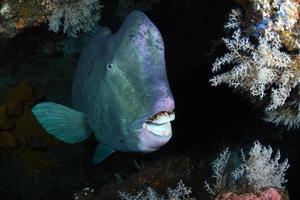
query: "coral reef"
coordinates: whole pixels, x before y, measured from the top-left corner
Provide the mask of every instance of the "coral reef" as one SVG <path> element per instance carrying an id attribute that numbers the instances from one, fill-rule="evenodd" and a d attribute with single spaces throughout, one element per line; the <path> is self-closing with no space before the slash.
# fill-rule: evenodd
<path id="1" fill-rule="evenodd" d="M 31 0 L 23 1 L 25 0 L 15 1 L 5 0 L 0 2 L 0 37 L 6 38 L 10 38 L 14 36 L 25 28 L 25 27 L 36 26 L 47 21 L 48 10 L 42 1 L 36 0 Z"/>
<path id="2" fill-rule="evenodd" d="M 79 32 L 82 31 L 86 33 L 90 31 L 96 27 L 97 23 L 100 19 L 100 5 L 98 0 L 78 0 L 76 1 L 72 0 L 68 0 L 61 3 L 58 1 L 49 1 L 48 8 L 53 12 L 49 18 L 49 30 L 56 32 L 60 31 L 60 26 L 64 27 L 63 28 L 63 32 L 68 34 L 68 35 L 73 37 L 77 37 Z"/>
<path id="3" fill-rule="evenodd" d="M 78 144 L 67 147 L 44 131 L 36 120 L 31 112 L 31 108 L 42 96 L 32 85 L 29 81 L 24 80 L 2 92 L 0 99 L 0 121 L 6 121 L 4 125 L 9 122 L 10 127 L 1 125 L 0 130 L 0 175 L 1 179 L 0 186 L 0 199 L 14 200 L 19 199 L 60 199 L 62 198 L 69 199 L 75 189 L 85 185 L 87 176 L 86 163 L 90 163 L 89 159 L 84 157 L 84 144 Z M 53 188 L 56 192 L 52 193 Z"/>
<path id="4" fill-rule="evenodd" d="M 20 117 L 23 113 L 23 109 L 27 109 L 36 102 L 39 97 L 35 95 L 33 89 L 28 81 L 21 81 L 18 85 L 8 89 L 8 90 L 1 95 L 0 100 L 0 129 L 1 131 L 14 129 L 13 128 L 15 127 L 15 122 L 14 118 Z"/>
<path id="5" fill-rule="evenodd" d="M 119 192 L 119 195 L 122 200 L 195 200 L 194 198 L 190 197 L 191 193 L 192 193 L 191 188 L 186 187 L 182 181 L 179 181 L 179 182 L 176 188 L 168 188 L 165 196 L 162 196 L 158 194 L 155 190 L 150 187 L 147 188 L 146 192 L 144 191 L 138 192 L 138 194 L 136 195 L 131 195 L 123 192 Z"/>
<path id="6" fill-rule="evenodd" d="M 0 2 L 0 38 L 11 38 L 28 27 L 36 27 L 48 23 L 49 29 L 50 30 L 56 33 L 61 30 L 69 36 L 74 37 L 78 37 L 79 32 L 83 32 L 85 33 L 93 30 L 97 25 L 101 17 L 101 7 L 102 9 L 101 1 L 97 0 L 26 0 L 13 1 L 5 0 Z M 120 20 L 121 20 L 132 11 L 137 9 L 145 11 L 153 9 L 153 6 L 159 4 L 162 0 L 153 0 L 149 1 L 143 0 L 137 1 L 129 0 L 131 1 L 117 0 L 115 8 L 111 12 Z"/>
<path id="7" fill-rule="evenodd" d="M 30 110 L 31 106 L 39 99 L 41 98 L 40 94 L 36 93 L 29 81 L 22 81 L 18 84 L 10 88 L 1 96 L 0 103 L 0 121 L 2 124 L 0 127 L 0 147 L 1 153 L 12 152 L 25 163 L 25 169 L 30 175 L 34 170 L 32 169 L 42 169 L 55 166 L 55 161 L 47 158 L 42 151 L 48 146 L 60 146 L 60 142 L 53 138 L 43 131 L 33 116 Z"/>
<path id="8" fill-rule="evenodd" d="M 285 178 L 286 172 L 289 167 L 288 161 L 287 159 L 281 163 L 279 161 L 281 156 L 279 151 L 272 157 L 273 151 L 271 147 L 262 146 L 259 142 L 256 141 L 246 156 L 241 150 L 241 160 L 235 155 L 233 159 L 230 159 L 230 153 L 228 148 L 222 153 L 219 156 L 213 163 L 213 175 L 214 183 L 212 188 L 206 181 L 205 186 L 206 190 L 216 199 L 226 199 L 231 196 L 234 199 L 269 199 L 288 199 L 287 195 L 285 195 L 284 185 L 287 181 Z"/>
<path id="9" fill-rule="evenodd" d="M 214 200 L 278 200 L 282 199 L 281 195 L 277 190 L 273 188 L 269 188 L 269 189 L 263 191 L 259 191 L 255 193 L 251 193 L 240 195 L 239 195 L 232 193 L 229 192 L 229 193 L 222 194 L 217 196 Z"/>
<path id="10" fill-rule="evenodd" d="M 299 101 L 298 101 L 295 99 L 289 101 L 279 108 L 275 110 L 265 111 L 265 115 L 263 119 L 266 121 L 274 123 L 277 125 L 282 124 L 286 126 L 288 130 L 294 129 L 298 129 L 300 125 L 300 112 Z"/>
<path id="11" fill-rule="evenodd" d="M 64 27 L 62 31 L 70 36 L 77 36 L 80 31 L 87 32 L 94 28 L 100 19 L 100 4 L 98 0 L 65 0 L 61 1 L 53 0 L 29 0 L 12 1 L 6 0 L 0 2 L 0 37 L 5 38 L 11 38 L 27 27 L 37 26 L 49 22 L 49 30 L 56 32 L 60 31 L 60 26 Z"/>
<path id="12" fill-rule="evenodd" d="M 299 3 L 293 0 L 282 0 L 278 1 L 268 0 L 251 0 L 245 7 L 244 11 L 234 9 L 229 16 L 229 20 L 225 25 L 225 29 L 233 32 L 230 38 L 222 38 L 229 52 L 216 59 L 213 65 L 212 72 L 221 72 L 222 68 L 231 67 L 229 71 L 217 75 L 210 79 L 211 85 L 216 86 L 226 82 L 231 87 L 238 88 L 260 99 L 269 99 L 269 103 L 266 107 L 266 112 L 273 112 L 291 101 L 288 97 L 293 97 L 291 94 L 299 92 L 299 81 L 300 76 L 299 59 Z M 269 121 L 273 121 L 276 123 L 282 122 L 288 124 L 279 117 L 273 117 L 280 115 L 277 111 L 277 114 L 269 114 Z M 289 123 L 297 122 L 297 120 L 293 120 Z M 299 102 L 298 98 L 292 100 Z M 290 117 L 282 117 L 286 119 Z"/>
<path id="13" fill-rule="evenodd" d="M 123 179 L 126 179 L 118 183 L 113 183 L 106 185 L 99 190 L 97 194 L 96 199 L 119 199 L 119 195 L 114 191 L 120 191 L 124 194 L 136 194 L 137 192 L 141 193 L 145 189 L 151 187 L 151 191 L 155 190 L 159 193 L 164 191 L 168 188 L 177 184 L 179 180 L 183 180 L 185 183 L 188 182 L 191 177 L 191 173 L 192 169 L 191 160 L 187 157 L 180 155 L 175 156 L 164 157 L 157 160 L 153 163 L 149 163 L 146 167 L 139 167 L 140 171 L 131 175 L 132 176 Z M 147 191 L 140 194 L 143 196 L 147 195 Z M 122 177 L 118 178 L 122 180 Z"/>

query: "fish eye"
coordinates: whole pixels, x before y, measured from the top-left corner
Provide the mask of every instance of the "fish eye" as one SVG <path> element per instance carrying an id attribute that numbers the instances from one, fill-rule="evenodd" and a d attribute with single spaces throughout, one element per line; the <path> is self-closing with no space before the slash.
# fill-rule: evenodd
<path id="1" fill-rule="evenodd" d="M 109 70 L 113 70 L 114 69 L 114 65 L 111 63 L 110 63 L 106 65 L 106 68 Z"/>

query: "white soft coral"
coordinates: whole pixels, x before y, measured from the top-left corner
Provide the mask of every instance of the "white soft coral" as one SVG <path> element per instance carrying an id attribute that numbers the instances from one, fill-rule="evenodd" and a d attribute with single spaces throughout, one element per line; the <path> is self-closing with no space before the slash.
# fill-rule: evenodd
<path id="1" fill-rule="evenodd" d="M 237 10 L 233 10 L 229 16 L 229 21 L 225 24 L 225 28 L 233 31 L 231 37 L 227 38 L 222 38 L 229 52 L 216 59 L 213 65 L 212 72 L 220 72 L 223 66 L 232 66 L 229 71 L 216 75 L 209 80 L 214 87 L 222 83 L 226 83 L 230 86 L 236 88 L 241 88 L 246 91 L 249 91 L 252 96 L 257 96 L 261 99 L 266 96 L 270 96 L 270 102 L 265 110 L 273 110 L 283 105 L 290 94 L 291 90 L 299 84 L 300 77 L 298 71 L 297 63 L 286 52 L 282 51 L 282 43 L 279 32 L 281 27 L 285 30 L 290 29 L 295 25 L 295 21 L 284 22 L 294 16 L 295 11 L 299 6 L 291 0 L 280 1 L 258 0 L 253 0 L 254 9 L 257 15 L 261 17 L 261 21 L 254 26 L 253 37 L 246 34 L 250 29 L 245 30 L 241 25 L 242 21 L 242 16 L 241 12 Z M 278 14 L 290 9 L 291 13 L 284 15 Z"/>
<path id="2" fill-rule="evenodd" d="M 282 162 L 280 162 L 281 155 L 279 150 L 273 157 L 273 150 L 270 146 L 266 147 L 262 145 L 257 141 L 256 141 L 248 153 L 246 155 L 242 150 L 241 153 L 242 155 L 240 159 L 235 153 L 232 157 L 228 148 L 224 151 L 218 157 L 213 163 L 213 180 L 212 188 L 206 181 L 204 186 L 208 193 L 209 193 L 213 196 L 228 192 L 241 192 L 241 193 L 250 191 L 254 192 L 269 187 L 284 189 L 284 185 L 287 181 L 285 177 L 287 169 L 289 168 L 289 164 L 287 158 Z M 233 165 L 231 164 L 236 163 Z"/>

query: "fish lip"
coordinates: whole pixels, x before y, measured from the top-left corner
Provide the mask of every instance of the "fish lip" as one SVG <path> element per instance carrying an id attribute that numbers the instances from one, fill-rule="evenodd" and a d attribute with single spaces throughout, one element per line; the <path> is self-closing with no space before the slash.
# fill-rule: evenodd
<path id="1" fill-rule="evenodd" d="M 169 111 L 162 111 L 155 113 L 157 114 L 152 115 L 145 120 L 143 124 L 143 128 L 147 129 L 150 133 L 158 137 L 167 138 L 168 138 L 172 135 L 171 120 L 172 122 L 175 118 L 175 109 L 173 109 Z M 154 131 L 153 128 L 153 127 L 158 127 L 156 128 L 162 127 L 166 129 L 167 130 L 167 134 L 162 131 L 161 132 L 158 130 Z M 166 119 L 161 119 L 164 118 Z M 150 128 L 151 126 L 152 128 Z"/>
<path id="2" fill-rule="evenodd" d="M 168 115 L 169 116 L 174 115 L 175 118 L 175 109 L 173 109 L 169 111 L 161 111 L 154 114 L 147 118 L 144 123 L 147 123 L 156 124 L 155 120 L 160 117 L 166 115 L 164 116 Z M 173 119 L 171 120 L 169 121 L 171 121 L 175 120 Z M 158 122 L 157 124 L 159 124 Z"/>

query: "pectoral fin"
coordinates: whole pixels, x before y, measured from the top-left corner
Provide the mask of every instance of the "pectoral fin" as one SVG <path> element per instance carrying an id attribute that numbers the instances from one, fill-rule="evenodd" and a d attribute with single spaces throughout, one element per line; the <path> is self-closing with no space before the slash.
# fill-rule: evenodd
<path id="1" fill-rule="evenodd" d="M 98 144 L 98 146 L 96 147 L 93 159 L 93 163 L 96 164 L 101 162 L 105 159 L 110 155 L 116 151 L 111 148 L 103 144 Z"/>
<path id="2" fill-rule="evenodd" d="M 86 139 L 92 132 L 88 126 L 85 114 L 77 111 L 68 107 L 58 104 L 49 102 L 45 102 L 36 105 L 31 109 L 34 115 L 42 126 L 48 133 L 52 135 L 58 139 L 63 141 L 67 143 L 73 143 L 80 142 Z"/>

